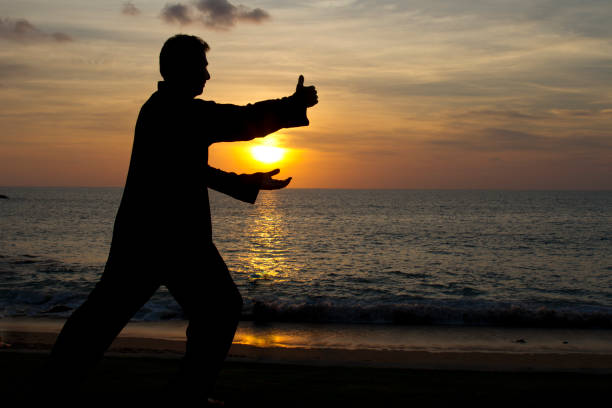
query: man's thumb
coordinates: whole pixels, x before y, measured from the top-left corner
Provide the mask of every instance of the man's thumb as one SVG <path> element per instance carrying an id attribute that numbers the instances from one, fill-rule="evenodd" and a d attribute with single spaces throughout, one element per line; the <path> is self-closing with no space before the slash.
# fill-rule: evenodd
<path id="1" fill-rule="evenodd" d="M 304 87 L 304 76 L 302 75 L 300 75 L 298 81 L 298 83 L 296 87 L 296 90 L 298 90 Z"/>

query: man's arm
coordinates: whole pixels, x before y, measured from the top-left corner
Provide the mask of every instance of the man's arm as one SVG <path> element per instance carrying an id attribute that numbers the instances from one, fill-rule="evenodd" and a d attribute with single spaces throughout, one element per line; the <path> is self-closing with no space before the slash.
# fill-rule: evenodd
<path id="1" fill-rule="evenodd" d="M 256 200 L 259 190 L 271 190 L 284 188 L 290 183 L 291 177 L 284 180 L 273 179 L 272 177 L 280 172 L 279 168 L 269 172 L 261 172 L 250 174 L 242 174 L 230 173 L 208 166 L 207 169 L 207 187 L 228 195 L 239 200 L 253 204 Z"/>
<path id="2" fill-rule="evenodd" d="M 196 106 L 205 114 L 205 119 L 202 123 L 203 130 L 210 138 L 209 143 L 239 141 L 246 141 L 265 136 L 282 128 L 305 126 L 310 124 L 305 111 L 319 102 L 315 86 L 303 87 L 304 77 L 300 76 L 295 93 L 289 97 L 279 99 L 263 101 L 243 106 L 227 104 L 218 104 L 214 102 L 195 99 Z"/>

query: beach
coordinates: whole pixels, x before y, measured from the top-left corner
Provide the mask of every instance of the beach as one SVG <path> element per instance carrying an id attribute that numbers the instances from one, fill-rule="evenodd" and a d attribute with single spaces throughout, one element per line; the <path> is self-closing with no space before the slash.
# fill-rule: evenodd
<path id="1" fill-rule="evenodd" d="M 462 402 L 474 405 L 511 405 L 532 406 L 540 402 L 563 406 L 573 401 L 584 401 L 607 396 L 612 379 L 612 353 L 603 349 L 587 351 L 536 351 L 486 351 L 475 349 L 460 351 L 403 350 L 324 347 L 283 347 L 234 343 L 218 382 L 215 396 L 226 401 L 229 406 L 250 406 L 255 403 L 267 406 L 406 406 L 411 403 L 420 406 L 440 406 Z M 86 395 L 103 398 L 128 397 L 154 399 L 176 370 L 185 344 L 170 327 L 180 327 L 179 323 L 172 325 L 131 324 L 115 341 L 102 361 L 88 378 L 80 391 Z M 3 395 L 19 396 L 19 390 L 41 367 L 63 321 L 43 320 L 3 320 L 1 327 L 3 347 L 0 353 Z M 247 324 L 237 335 L 238 339 L 250 330 Z M 527 345 L 536 339 L 530 338 L 516 345 Z"/>

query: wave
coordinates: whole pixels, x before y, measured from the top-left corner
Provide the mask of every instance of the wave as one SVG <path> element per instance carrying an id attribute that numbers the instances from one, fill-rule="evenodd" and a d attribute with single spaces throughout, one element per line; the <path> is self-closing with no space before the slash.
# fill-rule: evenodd
<path id="1" fill-rule="evenodd" d="M 585 308 L 577 309 L 519 305 L 498 305 L 463 306 L 442 304 L 433 302 L 429 303 L 369 305 L 342 305 L 330 303 L 296 304 L 253 302 L 247 301 L 241 319 L 258 323 L 288 322 L 295 323 L 331 323 L 405 325 L 440 325 L 567 328 L 612 329 L 612 310 L 608 308 Z M 5 318 L 22 316 L 39 317 L 68 317 L 84 300 L 86 296 L 71 294 L 56 294 L 52 296 L 30 291 L 25 291 L 12 300 L 20 304 L 0 305 L 0 316 Z M 168 295 L 157 294 L 133 317 L 134 321 L 157 321 L 186 319 L 179 305 Z"/>
<path id="2" fill-rule="evenodd" d="M 601 328 L 612 329 L 612 309 L 600 308 L 583 309 L 553 308 L 542 306 L 531 307 L 526 305 L 495 305 L 463 306 L 428 303 L 349 306 L 327 303 L 294 305 L 290 304 L 255 302 L 249 310 L 243 314 L 243 319 L 259 322 L 345 323 L 370 323 L 400 325 L 456 325 L 479 326 L 529 327 L 552 328 Z"/>
<path id="3" fill-rule="evenodd" d="M 612 307 L 601 305 L 568 304 L 522 303 L 504 303 L 478 299 L 479 290 L 465 285 L 458 293 L 463 299 L 452 301 L 429 297 L 389 303 L 366 303 L 351 299 L 315 301 L 301 303 L 286 296 L 280 300 L 263 301 L 255 296 L 246 296 L 242 319 L 258 322 L 331 323 L 382 324 L 393 325 L 445 325 L 565 328 L 599 328 L 612 329 Z M 0 256 L 0 274 L 2 281 L 0 288 L 0 318 L 21 317 L 55 317 L 66 318 L 84 301 L 98 279 L 104 265 L 82 265 L 23 254 L 16 257 Z M 183 311 L 163 287 L 135 316 L 132 320 L 151 321 L 185 319 Z M 577 288 L 562 289 L 571 292 L 575 298 Z M 372 290 L 372 285 L 365 283 L 363 291 Z"/>

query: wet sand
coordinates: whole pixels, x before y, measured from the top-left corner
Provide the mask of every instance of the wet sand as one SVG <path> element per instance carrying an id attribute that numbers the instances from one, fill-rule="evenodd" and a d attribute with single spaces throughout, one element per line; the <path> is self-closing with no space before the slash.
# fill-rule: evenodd
<path id="1" fill-rule="evenodd" d="M 599 374 L 612 374 L 612 354 L 572 353 L 514 353 L 492 352 L 446 352 L 412 351 L 320 348 L 312 349 L 305 348 L 259 347 L 250 345 L 234 344 L 229 352 L 228 361 L 250 363 L 294 364 L 316 366 L 367 367 L 442 370 L 490 371 L 501 372 L 565 372 Z M 154 358 L 178 359 L 184 351 L 184 341 L 129 337 L 118 337 L 108 351 L 106 356 L 156 357 Z M 20 332 L 4 331 L 3 341 L 11 345 L 3 351 L 26 352 L 48 352 L 55 340 L 57 333 L 41 332 Z"/>

